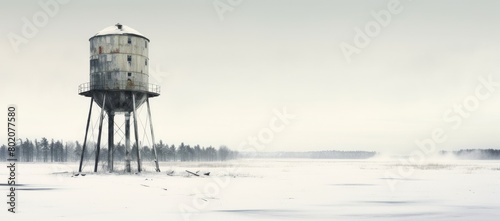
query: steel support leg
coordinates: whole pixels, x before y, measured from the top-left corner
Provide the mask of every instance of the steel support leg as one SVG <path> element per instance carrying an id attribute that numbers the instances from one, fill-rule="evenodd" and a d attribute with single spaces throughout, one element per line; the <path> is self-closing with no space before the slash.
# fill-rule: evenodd
<path id="1" fill-rule="evenodd" d="M 111 111 L 109 111 L 108 114 L 108 166 L 109 172 L 113 172 L 114 168 L 114 158 L 113 154 L 114 150 L 114 119 L 115 113 Z"/>
<path id="2" fill-rule="evenodd" d="M 84 158 L 84 154 L 86 150 L 86 146 L 88 133 L 90 122 L 92 110 L 93 102 L 93 97 L 92 97 L 90 102 L 90 106 L 88 116 L 86 127 L 85 135 L 83 144 L 81 157 L 79 167 L 79 171 L 81 174 L 82 170 L 82 167 Z"/>
<path id="3" fill-rule="evenodd" d="M 156 172 L 161 172 L 159 167 L 159 163 L 158 160 L 156 147 L 155 142 L 154 132 L 153 127 L 153 123 L 152 121 L 150 107 L 149 98 L 146 99 L 146 100 L 148 112 L 149 118 L 150 126 L 152 141 L 152 147 L 154 155 L 155 162 L 156 168 Z"/>
<path id="4" fill-rule="evenodd" d="M 106 100 L 106 94 L 104 94 L 103 97 L 103 103 L 101 109 L 100 119 L 98 135 L 96 154 L 94 170 L 94 172 L 97 172 L 98 164 L 99 160 L 100 148 L 102 131 L 102 127 L 104 116 Z"/>
<path id="5" fill-rule="evenodd" d="M 126 172 L 131 172 L 131 162 L 130 143 L 130 112 L 126 112 L 125 115 L 125 168 Z"/>
<path id="6" fill-rule="evenodd" d="M 133 92 L 132 94 L 133 107 L 134 123 L 134 127 L 135 139 L 137 147 L 136 151 L 137 155 L 138 171 L 138 172 L 142 172 L 141 160 L 139 146 L 138 129 L 137 123 L 136 106 L 135 95 Z"/>

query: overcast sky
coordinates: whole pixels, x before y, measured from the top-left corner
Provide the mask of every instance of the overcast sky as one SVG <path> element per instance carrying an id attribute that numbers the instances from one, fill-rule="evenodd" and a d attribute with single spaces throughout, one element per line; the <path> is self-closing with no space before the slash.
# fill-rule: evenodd
<path id="1" fill-rule="evenodd" d="M 221 1 L 74 1 L 49 7 L 49 19 L 44 23 L 44 8 L 36 1 L 2 1 L 0 9 L 1 30 L 0 51 L 0 106 L 5 116 L 8 104 L 16 104 L 19 110 L 19 136 L 25 138 L 50 138 L 82 141 L 90 99 L 77 94 L 78 85 L 89 81 L 89 38 L 99 31 L 118 22 L 134 28 L 150 39 L 150 83 L 161 85 L 163 93 L 151 101 L 156 138 L 170 144 L 184 143 L 217 146 L 224 144 L 235 150 L 250 137 L 256 137 L 265 151 L 288 150 L 296 151 L 333 149 L 408 152 L 418 148 L 415 141 L 430 138 L 436 129 L 441 131 L 439 149 L 500 147 L 500 87 L 487 87 L 480 81 L 499 81 L 500 18 L 498 1 L 407 1 L 391 2 L 386 0 L 374 1 L 265 0 Z M 297 117 L 281 128 L 281 121 L 274 122 L 275 112 L 284 110 Z M 28 37 L 23 31 L 27 21 L 33 23 L 33 16 L 39 20 L 35 24 L 37 32 Z M 269 138 L 270 122 L 280 127 Z M 5 143 L 6 125 L 0 128 L 1 143 Z M 467 107 L 460 113 L 452 108 L 465 102 Z M 342 50 L 347 44 L 351 55 Z"/>

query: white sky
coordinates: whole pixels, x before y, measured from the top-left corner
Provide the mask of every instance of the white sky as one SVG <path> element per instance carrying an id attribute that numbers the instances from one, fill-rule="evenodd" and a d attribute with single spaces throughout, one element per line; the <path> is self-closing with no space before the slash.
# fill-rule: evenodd
<path id="1" fill-rule="evenodd" d="M 450 128 L 455 124 L 443 121 L 443 114 L 473 95 L 481 77 L 500 81 L 500 74 L 497 66 L 500 48 L 500 18 L 498 1 L 400 1 L 401 13 L 392 15 L 390 24 L 383 28 L 360 53 L 352 55 L 349 64 L 338 46 L 343 42 L 353 44 L 356 26 L 364 30 L 366 23 L 375 21 L 370 12 L 388 9 L 388 1 L 375 1 L 245 0 L 219 18 L 212 1 L 72 1 L 61 6 L 58 10 L 28 43 L 20 45 L 18 54 L 9 40 L 9 32 L 22 36 L 23 18 L 30 20 L 44 9 L 35 1 L 1 1 L 0 9 L 1 30 L 0 41 L 0 105 L 5 123 L 7 105 L 13 103 L 19 107 L 19 137 L 38 138 L 44 137 L 68 140 L 83 140 L 86 119 L 90 100 L 77 94 L 78 85 L 89 81 L 89 38 L 102 29 L 119 22 L 137 30 L 150 39 L 151 82 L 162 86 L 162 95 L 151 100 L 156 139 L 169 144 L 185 143 L 217 146 L 224 144 L 235 149 L 250 136 L 257 136 L 274 117 L 273 109 L 285 109 L 298 117 L 271 139 L 263 150 L 323 150 L 327 149 L 405 152 L 416 149 L 415 140 L 429 138 L 435 128 L 443 128 L 448 139 L 437 147 L 443 149 L 468 148 L 498 148 L 500 140 L 500 90 L 493 92 L 489 98 L 481 101 L 456 130 Z M 5 143 L 6 125 L 0 128 L 0 143 Z M 449 116 L 460 116 L 453 112 Z"/>

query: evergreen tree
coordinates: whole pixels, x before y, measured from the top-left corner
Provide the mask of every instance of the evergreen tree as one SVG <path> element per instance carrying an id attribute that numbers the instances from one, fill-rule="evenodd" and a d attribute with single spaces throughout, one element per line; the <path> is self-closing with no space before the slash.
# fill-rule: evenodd
<path id="1" fill-rule="evenodd" d="M 48 160 L 48 150 L 49 146 L 48 141 L 45 137 L 43 137 L 40 143 L 43 155 L 43 162 L 47 162 Z"/>
<path id="2" fill-rule="evenodd" d="M 50 154 L 50 161 L 53 162 L 54 162 L 54 144 L 55 144 L 53 139 L 52 138 L 50 145 L 49 144 Z"/>
<path id="3" fill-rule="evenodd" d="M 170 158 L 172 161 L 176 161 L 176 158 L 177 154 L 175 145 L 172 144 L 169 149 Z"/>

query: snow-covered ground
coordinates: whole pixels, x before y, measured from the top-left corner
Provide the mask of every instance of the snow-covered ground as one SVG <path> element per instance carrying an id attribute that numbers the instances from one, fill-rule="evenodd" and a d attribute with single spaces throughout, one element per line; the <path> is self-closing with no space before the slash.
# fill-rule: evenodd
<path id="1" fill-rule="evenodd" d="M 18 182 L 22 184 L 18 187 L 17 214 L 7 213 L 6 168 L 0 170 L 1 183 L 0 190 L 4 207 L 0 213 L 0 220 L 87 220 L 145 220 L 150 217 L 159 220 L 365 220 L 497 220 L 500 215 L 500 161 L 439 161 L 413 166 L 401 165 L 398 161 L 380 160 L 342 160 L 257 159 L 222 162 L 161 163 L 162 173 L 153 172 L 152 164 L 144 162 L 147 171 L 141 174 L 105 173 L 94 174 L 89 172 L 84 176 L 74 176 L 78 163 L 58 164 L 18 164 Z M 399 171 L 413 169 L 414 174 L 401 176 Z M 198 172 L 199 176 L 191 175 L 185 171 Z M 87 165 L 84 170 L 90 171 L 92 167 Z M 201 175 L 206 172 L 210 172 L 209 176 Z"/>

